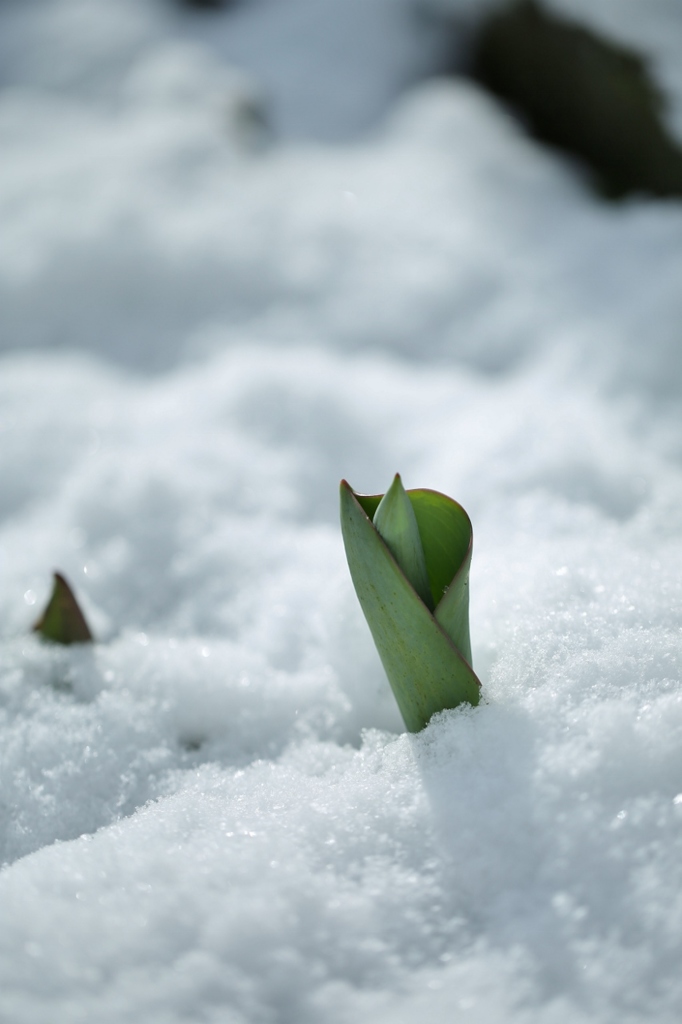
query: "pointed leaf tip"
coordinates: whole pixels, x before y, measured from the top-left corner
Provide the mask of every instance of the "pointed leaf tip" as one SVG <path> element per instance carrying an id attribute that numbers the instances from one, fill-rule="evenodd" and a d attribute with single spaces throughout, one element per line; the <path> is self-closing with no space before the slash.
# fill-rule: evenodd
<path id="1" fill-rule="evenodd" d="M 374 526 L 412 586 L 422 600 L 431 611 L 434 607 L 427 570 L 424 550 L 413 506 L 404 488 L 399 474 L 396 474 L 392 484 L 380 502 L 373 519 Z"/>
<path id="2" fill-rule="evenodd" d="M 33 631 L 37 632 L 44 638 L 60 644 L 67 644 L 92 642 L 93 636 L 71 588 L 61 573 L 55 571 L 52 593 L 43 613 L 33 626 Z"/>

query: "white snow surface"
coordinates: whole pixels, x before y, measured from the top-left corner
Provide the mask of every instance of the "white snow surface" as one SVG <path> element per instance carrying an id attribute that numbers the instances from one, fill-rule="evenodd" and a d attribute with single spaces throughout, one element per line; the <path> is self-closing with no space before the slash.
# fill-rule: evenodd
<path id="1" fill-rule="evenodd" d="M 223 60 L 231 24 L 266 65 L 269 48 L 293 46 L 304 0 L 259 0 L 219 14 L 183 13 L 168 0 L 5 0 L 0 6 L 0 582 L 0 1019 L 15 1024 L 219 1022 L 223 1024 L 459 1024 L 678 1023 L 682 1014 L 682 353 L 682 203 L 635 198 L 611 207 L 592 196 L 579 170 L 542 151 L 489 99 L 464 80 L 429 80 L 402 93 L 382 122 L 354 141 L 269 141 L 257 122 L 265 84 Z M 351 586 L 336 518 L 340 477 L 361 491 L 383 491 L 397 469 L 408 486 L 432 486 L 461 500 L 475 524 L 471 619 L 475 666 L 484 684 L 482 705 L 441 713 L 420 735 L 406 735 Z M 358 85 L 380 110 L 419 66 L 404 3 L 370 2 L 355 27 L 376 59 Z M 29 629 L 46 599 L 53 567 L 70 578 L 99 642 L 66 649 L 39 642 Z M 330 82 L 344 83 L 344 50 L 328 58 L 326 87 L 299 100 L 299 126 L 330 118 Z M 650 0 L 648 37 L 664 38 L 675 4 Z M 317 15 L 333 34 L 344 0 L 319 0 Z M 379 12 L 403 42 L 384 63 Z M 629 2 L 622 19 L 635 37 L 639 15 Z M 351 122 L 337 110 L 339 137 Z"/>

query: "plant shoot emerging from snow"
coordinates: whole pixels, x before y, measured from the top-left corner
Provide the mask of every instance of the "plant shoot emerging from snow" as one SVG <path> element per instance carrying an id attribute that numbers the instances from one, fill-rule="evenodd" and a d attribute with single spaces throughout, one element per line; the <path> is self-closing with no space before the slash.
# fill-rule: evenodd
<path id="1" fill-rule="evenodd" d="M 341 524 L 348 561 L 355 589 L 407 728 L 415 732 L 423 728 L 435 712 L 466 702 L 478 704 L 480 683 L 472 669 L 468 614 L 468 583 L 472 546 L 472 528 L 467 514 L 455 501 L 438 492 L 424 489 L 405 491 L 398 473 L 386 495 L 357 495 L 344 480 L 341 484 Z"/>

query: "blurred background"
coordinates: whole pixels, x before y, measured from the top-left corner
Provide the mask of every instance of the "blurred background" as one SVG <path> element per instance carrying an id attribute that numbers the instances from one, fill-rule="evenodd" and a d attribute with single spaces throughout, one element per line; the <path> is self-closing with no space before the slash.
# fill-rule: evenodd
<path id="1" fill-rule="evenodd" d="M 670 0 L 642 4 L 627 0 L 354 0 L 4 0 L 0 5 L 0 216 L 0 343 L 4 349 L 48 347 L 87 349 L 139 369 L 159 369 L 211 349 L 233 329 L 263 341 L 316 340 L 348 348 L 388 349 L 417 358 L 455 359 L 486 370 L 499 370 L 570 330 L 570 349 L 609 349 L 613 372 L 664 391 L 679 384 L 676 288 L 669 287 L 680 272 L 679 227 L 668 219 L 682 188 L 682 79 L 680 7 Z M 659 354 L 654 365 L 639 356 L 644 325 Z M 646 289 L 635 286 L 651 271 Z"/>

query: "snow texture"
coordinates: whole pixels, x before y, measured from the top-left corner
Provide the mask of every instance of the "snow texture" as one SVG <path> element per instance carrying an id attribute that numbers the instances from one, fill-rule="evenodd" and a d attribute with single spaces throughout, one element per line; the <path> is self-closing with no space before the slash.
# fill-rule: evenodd
<path id="1" fill-rule="evenodd" d="M 682 203 L 639 198 L 608 206 L 591 194 L 580 170 L 541 150 L 472 84 L 452 78 L 413 82 L 439 63 L 443 42 L 419 7 L 395 0 L 252 0 L 218 13 L 184 11 L 170 0 L 5 0 L 0 6 L 0 570 L 0 1019 L 12 1023 L 256 1024 L 415 1024 L 424 1020 L 486 1024 L 676 1024 L 682 1014 L 682 414 Z M 463 503 L 475 526 L 471 614 L 474 664 L 484 684 L 482 705 L 439 714 L 421 735 L 406 735 L 350 584 L 337 522 L 338 479 L 375 493 L 399 470 L 406 485 L 439 488 Z M 675 2 L 603 4 L 603 32 L 620 12 L 619 38 L 641 38 L 680 122 L 682 49 Z M 56 567 L 71 580 L 99 642 L 92 647 L 56 648 L 30 634 Z M 490 4 L 444 0 L 465 28 Z M 587 2 L 561 0 L 561 7 L 592 21 Z M 263 126 L 269 93 L 277 131 Z"/>

